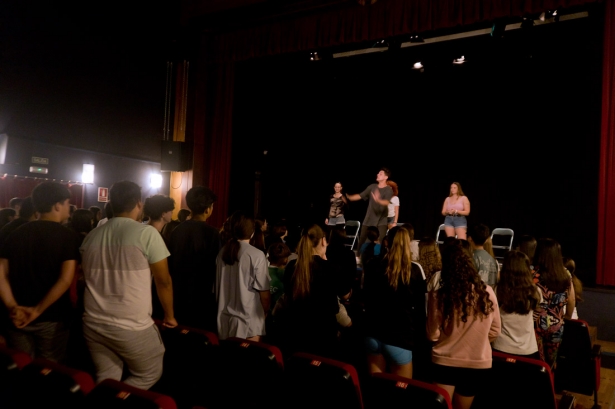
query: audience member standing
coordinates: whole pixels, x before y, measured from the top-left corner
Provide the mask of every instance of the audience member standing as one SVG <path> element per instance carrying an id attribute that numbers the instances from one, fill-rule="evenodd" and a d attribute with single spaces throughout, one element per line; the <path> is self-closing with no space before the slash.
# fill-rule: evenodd
<path id="1" fill-rule="evenodd" d="M 386 185 L 390 186 L 393 192 L 393 196 L 390 200 L 388 207 L 387 224 L 389 230 L 397 225 L 399 216 L 399 211 L 400 203 L 398 195 L 399 194 L 398 187 L 397 183 L 392 181 L 388 180 Z"/>
<path id="2" fill-rule="evenodd" d="M 489 228 L 483 224 L 479 224 L 472 227 L 469 236 L 469 241 L 473 249 L 473 258 L 479 275 L 483 281 L 489 286 L 494 287 L 498 280 L 498 264 L 494 257 L 489 254 L 483 247 L 485 243 L 490 236 Z"/>
<path id="3" fill-rule="evenodd" d="M 178 225 L 171 234 L 169 242 L 169 250 L 172 254 L 169 258 L 169 265 L 174 287 L 175 313 L 182 324 L 216 332 L 217 305 L 215 301 L 214 288 L 216 273 L 216 259 L 220 250 L 220 233 L 206 222 L 212 214 L 216 196 L 208 187 L 197 186 L 190 189 L 186 195 L 186 202 L 191 212 L 191 218 Z"/>
<path id="4" fill-rule="evenodd" d="M 33 204 L 40 215 L 39 220 L 26 223 L 12 233 L 0 251 L 0 295 L 10 314 L 14 327 L 9 330 L 9 345 L 36 357 L 41 357 L 60 362 L 64 360 L 69 334 L 69 323 L 71 312 L 71 305 L 68 290 L 73 280 L 79 257 L 77 235 L 61 224 L 69 218 L 70 206 L 69 202 L 70 192 L 62 185 L 52 182 L 43 182 L 34 188 L 32 195 Z"/>
<path id="5" fill-rule="evenodd" d="M 86 288 L 84 298 L 85 307 L 83 332 L 96 369 L 96 376 L 98 383 L 106 378 L 121 380 L 125 365 L 130 375 L 122 381 L 142 389 L 148 389 L 158 381 L 162 374 L 163 357 L 165 349 L 158 330 L 151 317 L 152 309 L 151 287 L 153 278 L 164 313 L 163 325 L 173 327 L 177 325 L 174 315 L 172 282 L 168 271 L 167 260 L 169 253 L 159 233 L 151 226 L 145 225 L 137 221 L 143 207 L 141 200 L 141 188 L 133 182 L 123 181 L 114 184 L 110 190 L 110 199 L 114 217 L 102 226 L 95 229 L 86 237 L 81 247 Z"/>
<path id="6" fill-rule="evenodd" d="M 368 207 L 361 231 L 358 247 L 360 249 L 367 238 L 367 227 L 374 226 L 378 228 L 379 232 L 379 237 L 378 241 L 382 243 L 387 231 L 387 226 L 388 206 L 393 195 L 391 187 L 387 185 L 387 181 L 390 176 L 390 171 L 386 168 L 382 168 L 378 173 L 376 179 L 377 183 L 369 185 L 362 193 L 358 194 L 348 195 L 347 198 L 352 201 L 356 201 L 360 200 L 369 201 Z"/>
<path id="7" fill-rule="evenodd" d="M 171 221 L 173 211 L 175 207 L 175 203 L 173 199 L 164 195 L 155 195 L 146 199 L 144 204 L 143 211 L 145 216 L 149 217 L 148 224 L 156 228 L 157 232 L 161 232 L 165 225 Z"/>
<path id="8" fill-rule="evenodd" d="M 490 343 L 497 338 L 501 330 L 500 316 L 496 297 L 491 287 L 486 285 L 478 275 L 472 259 L 461 246 L 461 240 L 454 240 L 442 249 L 442 270 L 440 276 L 439 289 L 429 292 L 428 301 L 427 336 L 434 344 L 432 349 L 433 377 L 434 382 L 446 390 L 453 399 L 453 406 L 457 409 L 471 407 L 474 397 L 484 386 L 492 364 L 492 355 Z"/>
<path id="9" fill-rule="evenodd" d="M 538 346 L 538 351 L 542 359 L 552 367 L 554 367 L 564 330 L 564 318 L 571 318 L 576 305 L 575 294 L 571 274 L 564 268 L 560 244 L 552 239 L 539 239 L 537 246 L 534 261 L 534 281 L 542 295 L 540 307 L 534 314 L 534 324 Z"/>
<path id="10" fill-rule="evenodd" d="M 19 217 L 15 219 L 0 229 L 0 247 L 4 244 L 9 235 L 19 227 L 24 224 L 30 221 L 36 220 L 38 216 L 30 195 L 23 200 L 19 214 Z"/>
<path id="11" fill-rule="evenodd" d="M 250 245 L 249 240 L 254 232 L 254 221 L 239 213 L 235 213 L 230 219 L 231 238 L 221 250 L 217 259 L 216 294 L 218 305 L 218 314 L 217 318 L 219 339 L 225 339 L 231 337 L 237 337 L 259 341 L 265 333 L 265 318 L 270 308 L 270 278 L 268 272 L 267 262 L 264 252 Z"/>
<path id="12" fill-rule="evenodd" d="M 390 230 L 387 238 L 390 248 L 377 270 L 365 274 L 365 307 L 367 324 L 365 345 L 367 349 L 369 369 L 370 373 L 389 372 L 412 379 L 413 369 L 413 353 L 420 354 L 416 347 L 424 344 L 426 318 L 425 303 L 426 283 L 424 274 L 419 264 L 412 262 L 410 243 L 413 238 L 413 227 L 406 225 Z"/>

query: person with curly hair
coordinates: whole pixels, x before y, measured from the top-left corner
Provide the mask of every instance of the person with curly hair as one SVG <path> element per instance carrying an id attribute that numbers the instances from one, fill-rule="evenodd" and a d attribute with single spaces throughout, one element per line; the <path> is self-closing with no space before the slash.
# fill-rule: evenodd
<path id="1" fill-rule="evenodd" d="M 502 325 L 501 333 L 494 343 L 493 348 L 502 352 L 536 359 L 540 359 L 534 329 L 533 316 L 532 312 L 536 310 L 542 300 L 541 294 L 533 282 L 529 259 L 524 253 L 512 250 L 505 256 L 499 282 L 495 288 L 499 306 Z"/>
<path id="2" fill-rule="evenodd" d="M 534 312 L 534 326 L 540 357 L 553 368 L 557 357 L 557 353 L 561 342 L 564 330 L 564 318 L 571 318 L 576 305 L 576 298 L 571 274 L 564 266 L 560 244 L 553 239 L 547 238 L 538 240 L 534 261 L 534 268 L 533 281 L 541 292 L 543 300 L 540 304 L 540 308 Z"/>
<path id="3" fill-rule="evenodd" d="M 419 258 L 418 262 L 422 267 L 426 277 L 426 281 L 429 282 L 434 274 L 441 271 L 442 265 L 441 255 L 439 249 L 437 242 L 432 237 L 425 237 L 419 241 Z"/>
<path id="4" fill-rule="evenodd" d="M 493 290 L 482 281 L 476 270 L 472 257 L 461 247 L 461 240 L 453 240 L 442 249 L 442 269 L 437 290 L 430 291 L 428 297 L 427 336 L 432 342 L 433 381 L 446 390 L 453 399 L 453 405 L 455 409 L 470 408 L 474 398 L 479 389 L 485 382 L 492 364 L 492 359 L 490 342 L 494 341 L 500 334 L 501 326 L 498 304 Z"/>

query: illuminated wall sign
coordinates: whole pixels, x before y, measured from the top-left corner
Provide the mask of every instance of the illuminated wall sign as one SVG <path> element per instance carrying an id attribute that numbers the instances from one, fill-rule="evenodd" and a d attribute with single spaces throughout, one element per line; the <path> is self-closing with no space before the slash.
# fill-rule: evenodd
<path id="1" fill-rule="evenodd" d="M 35 164 L 47 165 L 49 164 L 49 160 L 48 158 L 36 157 L 32 157 L 32 158 L 31 162 Z"/>
<path id="2" fill-rule="evenodd" d="M 108 190 L 110 189 L 103 187 L 99 187 L 98 190 L 98 202 L 108 202 Z"/>

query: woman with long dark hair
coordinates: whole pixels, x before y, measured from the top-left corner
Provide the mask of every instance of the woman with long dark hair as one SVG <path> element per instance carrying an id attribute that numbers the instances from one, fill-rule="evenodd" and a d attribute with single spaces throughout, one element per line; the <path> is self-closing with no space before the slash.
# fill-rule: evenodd
<path id="1" fill-rule="evenodd" d="M 225 225 L 229 229 L 230 238 L 220 252 L 217 259 L 216 296 L 218 307 L 217 323 L 219 339 L 238 337 L 258 341 L 265 333 L 265 318 L 270 306 L 270 281 L 265 254 L 248 243 L 254 231 L 254 221 L 240 213 L 234 213 Z"/>
<path id="2" fill-rule="evenodd" d="M 492 363 L 492 359 L 490 342 L 494 341 L 500 333 L 500 318 L 497 301 L 493 290 L 483 282 L 476 270 L 472 257 L 465 252 L 461 245 L 461 240 L 452 240 L 442 250 L 442 268 L 437 289 L 429 292 L 428 301 L 427 336 L 434 343 L 432 348 L 433 376 L 434 382 L 449 392 L 453 399 L 454 409 L 470 408 L 475 395 L 484 384 Z"/>
<path id="3" fill-rule="evenodd" d="M 561 248 L 558 242 L 549 238 L 538 240 L 534 261 L 534 271 L 533 278 L 534 282 L 543 295 L 539 310 L 534 313 L 534 326 L 540 357 L 553 368 L 564 330 L 564 318 L 571 318 L 575 307 L 575 294 L 571 275 L 564 267 Z M 566 312 L 564 315 L 564 307 L 566 307 Z"/>
<path id="4" fill-rule="evenodd" d="M 336 316 L 340 310 L 338 296 L 344 297 L 342 285 L 336 277 L 326 256 L 327 242 L 326 236 L 322 228 L 317 225 L 313 225 L 303 231 L 301 239 L 297 247 L 297 259 L 290 261 L 285 270 L 285 299 L 286 307 L 281 318 L 281 326 L 285 339 L 285 346 L 290 352 L 301 351 L 314 353 L 329 356 L 335 355 L 338 328 Z"/>
<path id="5" fill-rule="evenodd" d="M 500 275 L 500 279 L 495 288 L 499 306 L 502 325 L 501 333 L 494 343 L 493 348 L 501 352 L 539 359 L 538 349 L 534 329 L 533 311 L 536 311 L 542 299 L 540 292 L 533 282 L 529 259 L 524 253 L 512 250 L 505 257 Z"/>
<path id="6" fill-rule="evenodd" d="M 415 347 L 423 343 L 426 318 L 425 303 L 426 282 L 424 274 L 419 264 L 412 261 L 410 246 L 414 233 L 410 225 L 405 224 L 390 230 L 386 240 L 391 246 L 379 267 L 365 275 L 364 289 L 365 293 L 366 333 L 365 345 L 368 353 L 367 359 L 370 373 L 387 372 L 387 366 L 393 374 L 411 378 L 413 371 L 413 352 L 416 353 Z"/>

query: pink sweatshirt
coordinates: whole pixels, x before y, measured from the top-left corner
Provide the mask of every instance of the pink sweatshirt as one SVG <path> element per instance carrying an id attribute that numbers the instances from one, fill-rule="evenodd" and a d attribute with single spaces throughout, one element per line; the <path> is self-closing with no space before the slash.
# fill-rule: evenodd
<path id="1" fill-rule="evenodd" d="M 471 314 L 467 317 L 467 322 L 463 323 L 460 319 L 451 321 L 446 329 L 442 328 L 443 321 L 442 312 L 438 310 L 437 290 L 429 292 L 428 301 L 427 337 L 435 343 L 432 349 L 432 361 L 438 365 L 468 368 L 491 368 L 492 362 L 492 351 L 489 344 L 499 336 L 501 329 L 501 323 L 497 299 L 491 287 L 487 286 L 489 297 L 493 304 L 494 311 L 487 316 L 474 318 Z"/>

